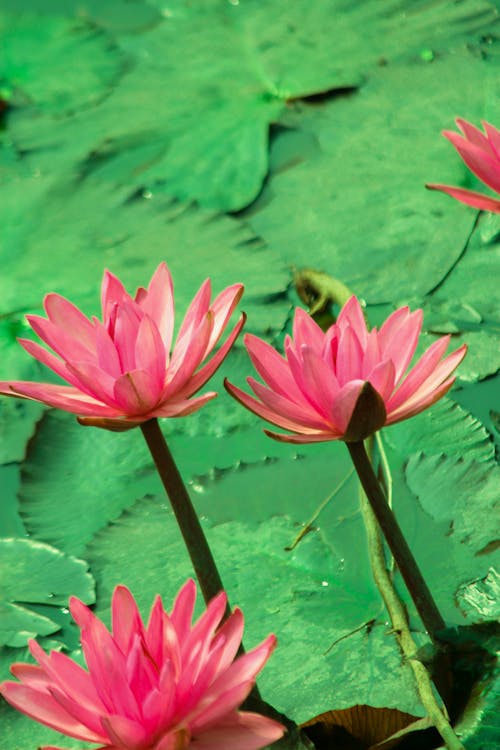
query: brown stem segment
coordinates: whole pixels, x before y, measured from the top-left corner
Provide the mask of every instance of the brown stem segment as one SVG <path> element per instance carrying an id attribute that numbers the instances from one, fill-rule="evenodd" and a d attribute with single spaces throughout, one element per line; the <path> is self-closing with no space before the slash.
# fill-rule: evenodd
<path id="1" fill-rule="evenodd" d="M 394 515 L 387 502 L 386 498 L 374 472 L 363 442 L 356 442 L 346 443 L 361 483 L 380 527 L 391 551 L 418 612 L 432 641 L 439 643 L 439 639 L 436 633 L 445 629 L 446 625 L 441 615 Z"/>
<path id="2" fill-rule="evenodd" d="M 141 429 L 170 502 L 186 545 L 189 554 L 206 603 L 223 590 L 223 585 L 212 554 L 197 515 L 183 481 L 156 419 L 155 418 L 141 424 Z M 226 617 L 231 613 L 228 603 L 226 613 Z"/>

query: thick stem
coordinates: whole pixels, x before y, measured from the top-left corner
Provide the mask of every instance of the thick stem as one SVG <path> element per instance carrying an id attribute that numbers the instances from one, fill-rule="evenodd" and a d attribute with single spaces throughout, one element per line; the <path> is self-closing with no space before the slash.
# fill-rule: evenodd
<path id="1" fill-rule="evenodd" d="M 159 426 L 157 419 L 152 419 L 140 425 L 157 470 L 170 501 L 189 554 L 206 604 L 223 589 L 223 585 L 212 554 L 197 515 L 174 460 Z M 231 613 L 228 603 L 226 617 Z"/>
<path id="2" fill-rule="evenodd" d="M 374 472 L 362 441 L 358 442 L 346 443 L 360 480 L 378 523 L 382 531 L 418 612 L 431 639 L 439 644 L 438 632 L 444 630 L 446 626 L 429 589 L 392 511 L 389 507 L 385 496 Z"/>
<path id="3" fill-rule="evenodd" d="M 212 554 L 197 515 L 183 481 L 156 418 L 141 424 L 141 429 L 170 502 L 175 515 L 193 565 L 206 604 L 220 592 L 224 590 L 223 585 Z M 256 683 L 243 706 L 249 701 L 253 701 L 253 705 L 261 706 L 260 711 L 266 715 L 272 715 L 273 708 L 262 701 Z M 226 606 L 225 619 L 231 614 L 231 609 L 228 601 Z M 237 652 L 240 657 L 245 652 L 242 642 Z"/>

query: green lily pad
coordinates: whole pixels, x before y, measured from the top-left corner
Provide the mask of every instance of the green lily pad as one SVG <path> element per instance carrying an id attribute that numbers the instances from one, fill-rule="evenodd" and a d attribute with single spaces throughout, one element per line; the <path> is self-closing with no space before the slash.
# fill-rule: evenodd
<path id="1" fill-rule="evenodd" d="M 480 423 L 464 410 L 453 408 L 450 400 L 446 399 L 417 417 L 384 430 L 383 435 L 393 482 L 394 509 L 403 531 L 447 623 L 451 625 L 464 625 L 464 617 L 456 605 L 456 591 L 462 585 L 487 574 L 489 566 L 494 564 L 495 550 L 490 544 L 496 537 L 494 514 L 484 512 L 493 502 L 493 488 L 497 471 L 493 442 Z M 478 517 L 491 519 L 491 523 L 477 523 Z M 408 602 L 410 612 L 414 612 L 413 604 Z"/>
<path id="2" fill-rule="evenodd" d="M 94 428 L 81 428 L 72 415 L 51 411 L 46 413 L 39 425 L 23 467 L 19 495 L 22 515 L 28 532 L 70 554 L 81 555 L 86 545 L 100 528 L 119 515 L 123 509 L 148 492 L 159 490 L 159 483 L 150 460 L 145 443 L 138 429 L 117 434 Z"/>
<path id="3" fill-rule="evenodd" d="M 495 404 L 498 391 L 500 388 L 500 372 L 494 376 L 477 383 L 470 384 L 460 389 L 456 389 L 453 393 L 453 399 L 472 414 L 479 420 L 489 432 L 490 438 L 497 447 L 497 451 L 500 451 L 500 422 L 495 419 L 495 410 L 491 408 L 491 404 Z"/>
<path id="4" fill-rule="evenodd" d="M 500 524 L 495 510 L 498 499 L 498 483 L 500 475 L 500 469 L 494 460 L 478 462 L 468 457 L 462 458 L 416 454 L 409 459 L 406 468 L 406 479 L 410 488 L 427 514 L 439 522 L 450 523 L 449 534 L 462 544 L 468 547 L 477 555 L 487 548 L 492 541 L 500 537 Z M 490 519 L 490 523 L 484 525 L 477 523 L 478 516 Z"/>
<path id="5" fill-rule="evenodd" d="M 44 746 L 64 747 L 73 750 L 88 750 L 88 744 L 68 737 L 46 727 L 32 720 L 11 708 L 8 704 L 2 701 L 0 705 L 0 721 L 2 728 L 2 741 L 4 750 L 18 750 L 22 748 L 30 750 Z"/>
<path id="6" fill-rule="evenodd" d="M 22 149 L 44 148 L 40 161 L 45 171 L 50 169 L 54 149 L 72 166 L 91 155 L 84 168 L 123 182 L 160 189 L 183 200 L 194 199 L 207 207 L 230 211 L 240 210 L 252 202 L 261 190 L 268 168 L 268 132 L 270 124 L 277 121 L 290 99 L 361 84 L 364 75 L 382 60 L 409 59 L 431 46 L 442 50 L 462 37 L 490 28 L 498 21 L 491 7 L 482 0 L 473 0 L 453 6 L 442 0 L 430 8 L 423 2 L 410 14 L 402 13 L 399 1 L 387 0 L 374 6 L 370 3 L 324 2 L 313 6 L 305 0 L 284 6 L 279 0 L 269 0 L 265 3 L 178 3 L 168 9 L 162 22 L 149 32 L 123 41 L 134 64 L 108 101 L 88 116 L 57 123 L 21 116 L 11 121 L 13 136 Z"/>
<path id="7" fill-rule="evenodd" d="M 3 311 L 8 312 L 19 309 L 20 300 L 23 307 L 39 308 L 44 294 L 52 290 L 64 294 L 90 314 L 98 313 L 100 280 L 105 266 L 117 274 L 131 292 L 148 281 L 158 263 L 166 259 L 173 274 L 178 322 L 184 314 L 194 294 L 205 279 L 211 276 L 214 294 L 237 282 L 244 282 L 247 290 L 242 307 L 249 316 L 251 330 L 269 335 L 282 327 L 290 308 L 285 292 L 291 275 L 275 253 L 241 222 L 189 205 L 163 198 L 139 197 L 128 201 L 129 190 L 115 191 L 110 185 L 87 182 L 84 186 L 68 185 L 39 194 L 37 186 L 32 188 L 40 197 L 33 202 L 33 194 L 23 197 L 25 180 L 6 186 L 11 198 L 10 220 L 5 229 L 5 272 L 0 283 Z M 72 253 L 71 265 L 67 261 L 69 247 Z M 17 263 L 18 254 L 23 256 L 23 264 Z M 14 207 L 13 192 L 19 204 Z M 1 367 L 5 379 L 10 377 Z"/>
<path id="8" fill-rule="evenodd" d="M 38 635 L 47 635 L 59 630 L 60 625 L 52 620 L 50 616 L 51 610 L 61 606 L 66 606 L 70 595 L 78 595 L 85 603 L 92 603 L 94 599 L 94 582 L 92 577 L 87 571 L 87 565 L 84 561 L 69 557 L 60 551 L 40 542 L 27 539 L 0 539 L 0 569 L 2 573 L 0 584 L 0 606 L 2 611 L 0 637 L 0 645 L 15 646 L 25 645 L 28 639 Z M 35 612 L 29 606 L 39 604 L 48 604 L 49 617 Z"/>
<path id="9" fill-rule="evenodd" d="M 497 668 L 496 674 L 492 675 L 476 692 L 469 704 L 457 728 L 467 750 L 497 750 L 500 733 L 500 673 Z"/>
<path id="10" fill-rule="evenodd" d="M 38 15 L 32 13 L 12 14 L 3 12 L 0 18 L 0 32 L 2 36 L 3 50 L 0 76 L 11 87 L 14 101 L 19 105 L 34 104 L 37 112 L 42 111 L 58 116 L 94 105 L 109 93 L 121 74 L 123 66 L 123 56 L 104 32 L 82 22 L 56 16 Z"/>
<path id="11" fill-rule="evenodd" d="M 484 214 L 479 217 L 477 225 L 460 260 L 438 288 L 423 305 L 427 330 L 442 333 L 455 334 L 455 341 L 468 344 L 468 354 L 460 368 L 460 380 L 473 383 L 497 372 L 500 368 L 500 354 L 496 345 L 500 328 L 500 294 L 494 273 L 490 270 L 500 265 L 500 247 L 498 229 L 498 216 Z"/>
<path id="12" fill-rule="evenodd" d="M 286 262 L 327 272 L 346 283 L 353 291 L 371 303 L 419 300 L 437 286 L 460 258 L 474 226 L 476 214 L 454 201 L 425 190 L 424 184 L 433 180 L 451 184 L 462 184 L 466 170 L 461 161 L 450 155 L 447 142 L 439 135 L 444 126 L 452 127 L 454 114 L 463 108 L 462 97 L 454 82 L 459 78 L 468 86 L 467 113 L 470 119 L 477 119 L 488 110 L 494 121 L 493 99 L 485 98 L 485 85 L 492 92 L 498 81 L 496 64 L 464 52 L 440 58 L 431 64 L 399 65 L 375 72 L 358 94 L 324 102 L 321 106 L 302 105 L 287 118 L 289 127 L 312 133 L 316 139 L 320 153 L 295 167 L 273 175 L 259 199 L 246 215 L 254 229 L 279 251 Z M 362 190 L 360 180 L 370 187 Z"/>
<path id="13" fill-rule="evenodd" d="M 30 638 L 34 638 L 37 635 L 47 635 L 53 633 L 58 630 L 58 626 L 48 618 L 39 615 L 24 608 L 11 603 L 1 601 L 0 606 L 1 625 L 0 630 L 0 645 L 8 645 L 12 647 L 24 646 Z"/>
<path id="14" fill-rule="evenodd" d="M 444 398 L 428 409 L 412 418 L 394 425 L 384 430 L 384 439 L 394 448 L 407 455 L 424 450 L 426 454 L 467 455 L 469 459 L 474 459 L 478 461 L 488 461 L 495 457 L 495 449 L 484 426 L 468 412 L 456 404 L 449 398 Z"/>
<path id="15" fill-rule="evenodd" d="M 3 9 L 12 13 L 19 11 L 21 6 L 29 6 L 25 9 L 31 14 L 57 16 L 68 16 L 89 21 L 96 27 L 105 30 L 114 34 L 135 33 L 146 30 L 161 19 L 159 11 L 140 0 L 106 0 L 106 4 L 98 0 L 4 0 Z"/>
<path id="16" fill-rule="evenodd" d="M 387 635 L 385 624 L 373 626 L 380 613 L 380 602 L 363 560 L 356 579 L 343 577 L 331 552 L 331 543 L 319 532 L 311 534 L 292 552 L 284 551 L 294 527 L 286 516 L 274 516 L 259 524 L 233 521 L 213 526 L 204 521 L 204 526 L 220 568 L 232 605 L 241 607 L 245 614 L 245 646 L 249 649 L 273 630 L 278 636 L 279 646 L 258 681 L 264 698 L 299 722 L 333 706 L 349 705 L 352 700 L 414 709 L 417 701 L 408 667 L 400 668 L 400 655 L 394 639 Z M 108 621 L 110 596 L 117 580 L 130 585 L 145 615 L 156 593 L 161 593 L 168 607 L 177 589 L 192 572 L 182 540 L 171 513 L 155 497 L 141 501 L 95 538 L 86 551 L 99 584 L 100 596 L 97 613 Z M 376 653 L 376 661 L 370 657 L 370 672 L 366 668 L 366 658 Z"/>
<path id="17" fill-rule="evenodd" d="M 23 460 L 26 452 L 26 443 L 33 434 L 36 423 L 41 417 L 45 407 L 34 402 L 14 400 L 2 398 L 0 402 L 0 464 Z M 15 314 L 0 321 L 0 358 L 1 362 L 0 377 L 22 380 L 35 380 L 41 377 L 41 366 L 32 357 L 26 357 L 24 351 L 17 342 L 16 336 L 26 336 L 28 329 L 27 323 L 20 320 L 19 314 Z"/>

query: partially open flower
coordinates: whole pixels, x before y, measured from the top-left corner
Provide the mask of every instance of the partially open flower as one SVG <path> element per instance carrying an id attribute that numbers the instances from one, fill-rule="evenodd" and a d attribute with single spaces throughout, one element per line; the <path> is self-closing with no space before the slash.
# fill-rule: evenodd
<path id="1" fill-rule="evenodd" d="M 0 393 L 39 401 L 78 415 L 81 423 L 119 430 L 129 428 L 155 417 L 178 417 L 194 412 L 218 394 L 211 392 L 195 398 L 191 398 L 212 376 L 227 354 L 244 324 L 243 315 L 221 347 L 207 363 L 200 366 L 217 344 L 243 292 L 242 284 L 232 285 L 219 294 L 212 303 L 210 279 L 205 281 L 194 298 L 183 321 L 171 353 L 174 323 L 174 303 L 172 279 L 166 263 L 160 263 L 147 288 L 139 288 L 134 298 L 127 293 L 122 284 L 111 272 L 105 270 L 102 287 L 102 322 L 94 317 L 91 321 L 68 300 L 55 293 L 46 295 L 44 305 L 48 319 L 34 315 L 26 316 L 35 333 L 55 352 L 55 355 L 31 340 L 19 340 L 28 353 L 46 365 L 71 385 L 59 385 L 20 381 L 0 382 Z"/>
<path id="2" fill-rule="evenodd" d="M 483 122 L 484 133 L 470 123 L 458 117 L 455 122 L 463 135 L 450 131 L 443 131 L 443 135 L 452 143 L 467 166 L 479 179 L 496 192 L 500 194 L 500 131 L 487 122 Z M 497 213 L 500 213 L 500 200 L 471 190 L 439 184 L 427 184 L 427 188 L 441 191 L 466 204 L 479 209 Z"/>
<path id="3" fill-rule="evenodd" d="M 115 587 L 112 602 L 112 632 L 77 598 L 70 599 L 71 614 L 81 630 L 81 641 L 88 671 L 60 652 L 54 651 L 47 655 L 34 640 L 30 642 L 30 650 L 39 665 L 15 663 L 10 670 L 21 682 L 7 681 L 0 686 L 0 692 L 12 706 L 39 722 L 74 738 L 100 744 L 100 750 L 257 750 L 280 738 L 285 730 L 282 725 L 264 716 L 237 710 L 252 689 L 256 676 L 268 659 L 275 645 L 275 636 L 271 635 L 255 649 L 235 659 L 243 633 L 243 615 L 237 608 L 219 628 L 226 606 L 226 596 L 223 592 L 213 599 L 197 622 L 191 625 L 197 589 L 191 579 L 179 591 L 170 615 L 165 612 L 160 597 L 156 598 L 146 627 L 130 591 L 124 586 Z M 60 750 L 49 746 L 44 750 Z"/>
<path id="4" fill-rule="evenodd" d="M 227 390 L 248 409 L 264 419 L 293 433 L 283 434 L 264 430 L 271 437 L 284 442 L 303 443 L 337 440 L 357 443 L 384 426 L 406 419 L 420 412 L 441 398 L 451 387 L 456 378 L 450 376 L 466 354 L 465 344 L 442 360 L 451 337 L 445 336 L 434 342 L 407 374 L 407 369 L 415 352 L 422 325 L 422 310 L 411 313 L 406 306 L 393 312 L 380 328 L 368 331 L 360 304 L 353 296 L 340 312 L 337 322 L 324 332 L 304 310 L 298 308 L 295 313 L 293 336 L 285 339 L 285 358 L 277 353 L 270 345 L 250 333 L 245 336 L 245 344 L 254 366 L 268 388 L 249 376 L 247 380 L 257 398 L 252 397 L 231 383 L 225 382 Z"/>

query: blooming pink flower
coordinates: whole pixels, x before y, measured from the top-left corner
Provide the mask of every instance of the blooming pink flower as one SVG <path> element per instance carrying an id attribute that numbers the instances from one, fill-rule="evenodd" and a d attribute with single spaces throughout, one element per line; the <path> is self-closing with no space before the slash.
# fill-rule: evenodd
<path id="1" fill-rule="evenodd" d="M 160 263 L 147 289 L 139 288 L 134 298 L 127 293 L 122 284 L 111 272 L 105 270 L 102 287 L 102 322 L 95 317 L 91 320 L 65 298 L 55 293 L 46 295 L 44 305 L 48 319 L 35 315 L 27 316 L 28 322 L 43 342 L 53 349 L 55 355 L 31 340 L 19 340 L 28 353 L 49 367 L 71 385 L 58 385 L 20 381 L 0 382 L 0 393 L 35 400 L 79 415 L 81 423 L 116 429 L 127 429 L 154 417 L 179 417 L 195 411 L 217 395 L 214 391 L 191 398 L 212 376 L 225 357 L 244 324 L 243 314 L 225 342 L 208 363 L 197 369 L 218 342 L 243 292 L 242 284 L 232 285 L 219 294 L 211 305 L 211 280 L 205 281 L 194 298 L 183 321 L 171 355 L 174 321 L 174 303 L 172 279 L 166 263 Z"/>
<path id="2" fill-rule="evenodd" d="M 247 379 L 257 399 L 226 381 L 226 389 L 248 409 L 271 423 L 295 433 L 290 435 L 265 431 L 270 436 L 283 442 L 306 443 L 340 439 L 347 442 L 363 439 L 381 427 L 411 417 L 434 403 L 450 389 L 454 381 L 450 375 L 464 357 L 466 350 L 465 344 L 442 361 L 450 337 L 446 336 L 435 341 L 405 377 L 406 371 L 415 352 L 422 324 L 422 310 L 411 313 L 407 307 L 400 308 L 390 315 L 381 328 L 368 331 L 360 303 L 352 296 L 341 311 L 336 322 L 325 333 L 303 309 L 296 309 L 292 336 L 285 339 L 285 359 L 258 337 L 249 334 L 245 336 L 245 344 L 254 366 L 268 387 L 251 377 Z"/>
<path id="3" fill-rule="evenodd" d="M 458 117 L 455 122 L 463 135 L 450 131 L 443 131 L 443 135 L 452 143 L 465 163 L 474 174 L 489 187 L 500 194 L 500 131 L 487 122 L 483 122 L 484 133 L 470 123 Z M 428 184 L 427 188 L 444 192 L 462 202 L 479 209 L 500 213 L 500 200 L 466 189 L 438 184 Z"/>
<path id="4" fill-rule="evenodd" d="M 282 725 L 258 714 L 236 710 L 252 690 L 256 675 L 267 661 L 276 643 L 275 635 L 271 635 L 256 648 L 235 660 L 243 633 L 243 614 L 237 608 L 219 628 L 226 606 L 226 595 L 222 592 L 211 601 L 203 615 L 192 626 L 192 618 L 196 595 L 195 581 L 188 580 L 178 593 L 170 616 L 163 608 L 161 598 L 157 596 L 145 627 L 132 594 L 125 586 L 116 586 L 112 600 L 112 632 L 80 601 L 73 597 L 70 601 L 71 614 L 81 629 L 81 641 L 88 671 L 60 652 L 52 651 L 48 656 L 34 640 L 30 641 L 30 650 L 39 665 L 16 663 L 10 670 L 21 682 L 7 681 L 0 685 L 0 692 L 12 706 L 39 722 L 71 737 L 100 744 L 99 750 L 205 750 L 256 750 L 280 738 L 285 730 Z"/>

